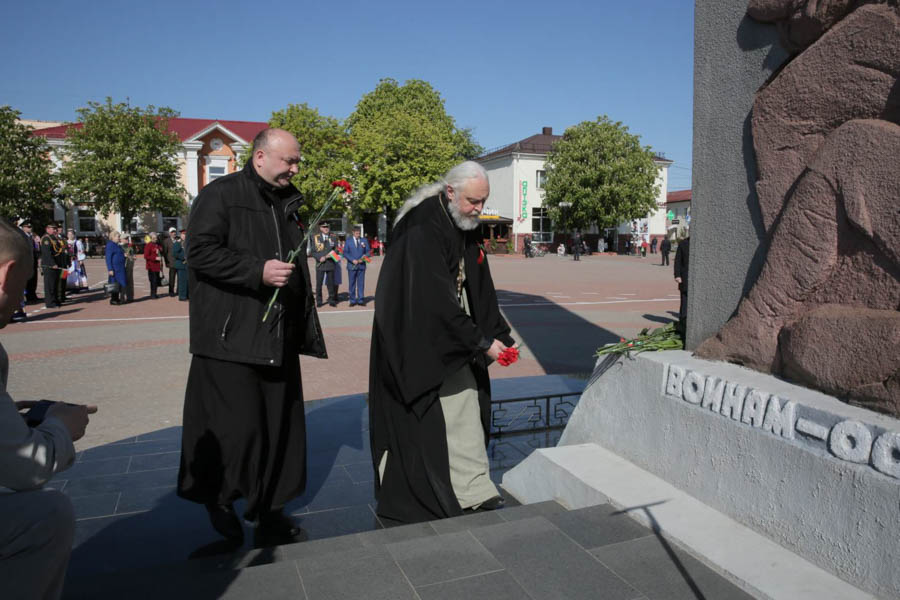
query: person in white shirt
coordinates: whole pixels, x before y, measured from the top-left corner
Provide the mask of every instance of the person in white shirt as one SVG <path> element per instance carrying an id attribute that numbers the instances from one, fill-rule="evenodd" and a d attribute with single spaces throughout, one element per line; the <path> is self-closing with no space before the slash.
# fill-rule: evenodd
<path id="1" fill-rule="evenodd" d="M 83 437 L 91 413 L 96 412 L 96 407 L 58 403 L 51 404 L 39 424 L 31 428 L 20 412 L 34 407 L 38 403 L 27 401 L 14 402 L 7 391 L 8 355 L 0 344 L 0 586 L 4 598 L 23 600 L 60 598 L 70 553 L 74 529 L 74 513 L 68 497 L 58 491 L 41 489 L 55 474 L 71 466 L 75 457 L 73 441 Z M 17 306 L 32 268 L 32 250 L 17 231 L 5 223 L 0 223 L 0 328 L 6 327 Z"/>

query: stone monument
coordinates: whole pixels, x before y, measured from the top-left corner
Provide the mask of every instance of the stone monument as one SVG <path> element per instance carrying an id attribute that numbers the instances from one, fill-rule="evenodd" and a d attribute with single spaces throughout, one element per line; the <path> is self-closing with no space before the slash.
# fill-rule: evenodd
<path id="1" fill-rule="evenodd" d="M 701 356 L 684 351 L 644 353 L 595 371 L 556 448 L 538 450 L 504 476 L 503 486 L 523 503 L 554 499 L 573 507 L 607 502 L 651 525 L 662 535 L 762 599 L 900 598 L 900 422 L 897 418 L 900 364 L 900 126 L 900 10 L 896 1 L 818 0 L 696 0 L 694 138 L 691 274 L 686 345 Z"/>

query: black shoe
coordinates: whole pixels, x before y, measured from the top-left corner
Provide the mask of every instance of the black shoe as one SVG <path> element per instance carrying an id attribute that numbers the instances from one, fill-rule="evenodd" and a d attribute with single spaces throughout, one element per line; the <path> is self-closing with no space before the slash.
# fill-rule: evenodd
<path id="1" fill-rule="evenodd" d="M 337 302 L 335 301 L 329 301 L 329 306 L 334 307 L 338 306 L 337 305 Z"/>
<path id="2" fill-rule="evenodd" d="M 27 315 L 23 311 L 19 311 L 19 312 L 14 313 L 11 318 L 11 322 L 26 322 L 27 320 Z"/>
<path id="3" fill-rule="evenodd" d="M 308 537 L 305 531 L 288 516 L 280 510 L 265 513 L 260 515 L 255 535 L 255 546 L 268 546 L 286 544 L 306 541 Z"/>
<path id="4" fill-rule="evenodd" d="M 320 301 L 317 301 L 316 306 L 318 308 L 320 308 L 324 306 L 324 303 Z"/>
<path id="5" fill-rule="evenodd" d="M 244 533 L 240 520 L 235 513 L 232 505 L 206 504 L 205 506 L 209 515 L 210 521 L 214 529 L 222 536 L 230 540 L 238 542 L 243 541 Z"/>
<path id="6" fill-rule="evenodd" d="M 487 500 L 481 504 L 478 508 L 478 510 L 488 511 L 495 510 L 502 508 L 506 503 L 504 498 L 498 495 Z"/>

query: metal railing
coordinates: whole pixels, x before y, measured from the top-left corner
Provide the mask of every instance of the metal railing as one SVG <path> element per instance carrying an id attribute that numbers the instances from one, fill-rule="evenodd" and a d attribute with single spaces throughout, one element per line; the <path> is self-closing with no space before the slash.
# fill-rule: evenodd
<path id="1" fill-rule="evenodd" d="M 539 432 L 564 429 L 575 407 L 582 392 L 578 391 L 559 394 L 513 398 L 492 401 L 491 410 L 490 437 L 499 438 L 506 434 L 529 432 Z"/>

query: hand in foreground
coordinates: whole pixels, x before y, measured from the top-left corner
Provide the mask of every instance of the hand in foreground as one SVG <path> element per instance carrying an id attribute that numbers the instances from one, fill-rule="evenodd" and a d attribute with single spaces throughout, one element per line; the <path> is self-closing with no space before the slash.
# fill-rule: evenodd
<path id="1" fill-rule="evenodd" d="M 39 401 L 28 400 L 23 401 L 14 401 L 15 406 L 17 411 L 21 411 L 30 409 L 37 405 Z"/>
<path id="2" fill-rule="evenodd" d="M 58 402 L 47 408 L 46 418 L 54 417 L 58 419 L 62 422 L 69 432 L 73 441 L 76 441 L 84 435 L 86 427 L 89 421 L 88 414 L 93 414 L 97 412 L 97 406 L 72 405 L 61 402 Z"/>
<path id="3" fill-rule="evenodd" d="M 263 284 L 274 287 L 282 287 L 286 285 L 295 267 L 294 263 L 288 263 L 280 261 L 276 259 L 272 259 L 265 262 L 262 278 Z"/>
<path id="4" fill-rule="evenodd" d="M 500 341 L 495 338 L 490 348 L 485 352 L 492 360 L 496 361 L 499 357 L 502 352 L 507 349 L 507 346 Z"/>
<path id="5" fill-rule="evenodd" d="M 682 278 L 680 277 L 675 277 L 674 279 L 676 283 L 681 284 L 682 282 Z"/>

